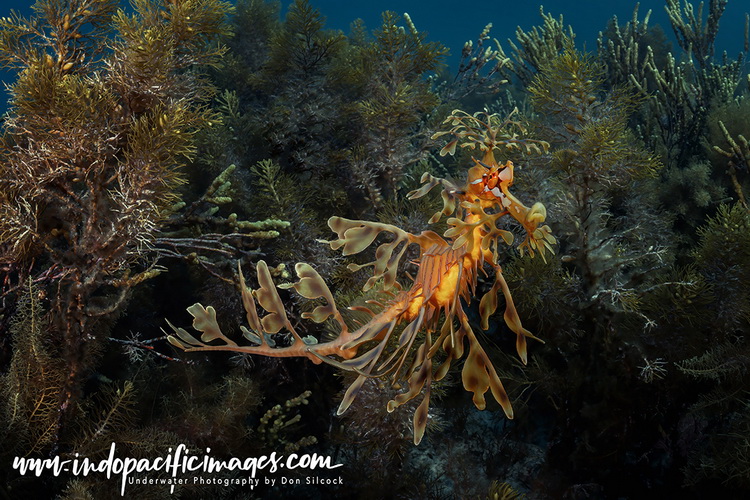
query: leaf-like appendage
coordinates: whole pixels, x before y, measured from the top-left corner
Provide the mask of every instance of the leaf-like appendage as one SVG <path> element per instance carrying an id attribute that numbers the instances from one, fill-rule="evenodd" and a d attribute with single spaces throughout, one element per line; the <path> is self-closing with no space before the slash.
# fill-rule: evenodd
<path id="1" fill-rule="evenodd" d="M 448 143 L 442 148 L 440 152 L 439 151 L 440 156 L 445 156 L 448 154 L 452 155 L 451 156 L 455 155 L 456 146 L 457 146 L 459 140 L 458 139 L 454 139 Z"/>
<path id="2" fill-rule="evenodd" d="M 421 441 L 424 435 L 429 416 L 430 392 L 431 380 L 428 380 L 423 401 L 415 411 L 413 418 L 413 441 L 415 445 L 418 445 Z M 430 365 L 429 369 L 431 370 L 431 359 L 426 362 Z"/>
<path id="3" fill-rule="evenodd" d="M 493 396 L 503 409 L 509 419 L 513 419 L 513 410 L 506 392 L 492 364 L 467 322 L 462 326 L 469 340 L 469 352 L 462 371 L 462 379 L 465 389 L 474 394 L 473 401 L 476 407 L 481 410 L 485 409 L 486 403 L 484 395 L 489 388 Z M 462 323 L 466 322 L 462 318 Z"/>
<path id="4" fill-rule="evenodd" d="M 270 333 L 278 333 L 282 328 L 286 328 L 295 335 L 295 338 L 299 338 L 288 320 L 283 303 L 279 296 L 269 271 L 266 263 L 262 260 L 257 263 L 257 274 L 260 287 L 255 293 L 258 302 L 262 308 L 269 313 L 260 320 L 264 331 Z"/>
<path id="5" fill-rule="evenodd" d="M 521 321 L 516 310 L 508 285 L 498 267 L 496 274 L 496 281 L 493 288 L 498 284 L 503 292 L 506 303 L 506 309 L 504 315 L 504 319 L 507 325 L 517 336 L 516 346 L 518 354 L 524 365 L 527 364 L 526 337 L 532 338 L 544 343 L 544 341 L 535 336 L 529 331 L 522 326 Z"/>
<path id="6" fill-rule="evenodd" d="M 425 307 L 419 309 L 418 317 L 406 326 L 399 337 L 397 348 L 394 351 L 389 358 L 378 366 L 377 370 L 386 373 L 392 370 L 398 373 L 406 359 L 411 354 L 411 347 L 423 325 L 425 314 Z M 434 354 L 431 350 L 427 357 L 432 357 Z M 393 363 L 395 359 L 399 359 L 397 363 Z"/>
<path id="7" fill-rule="evenodd" d="M 456 201 L 453 195 L 449 192 L 448 188 L 444 188 L 444 189 L 441 193 L 441 197 L 443 201 L 443 209 L 437 212 L 430 218 L 429 223 L 432 224 L 440 220 L 441 215 L 446 216 L 450 216 L 455 212 L 456 208 Z"/>
<path id="8" fill-rule="evenodd" d="M 390 242 L 381 243 L 378 247 L 375 254 L 376 260 L 363 265 L 351 264 L 349 269 L 356 270 L 369 266 L 374 266 L 373 275 L 362 288 L 366 291 L 370 289 L 382 278 L 384 282 L 384 289 L 388 290 L 397 286 L 396 277 L 399 262 L 407 247 L 411 243 L 418 243 L 429 236 L 415 236 L 393 225 L 364 221 L 355 221 L 338 217 L 331 217 L 328 222 L 330 228 L 337 233 L 339 239 L 329 242 L 331 248 L 335 250 L 344 247 L 344 254 L 358 253 L 367 247 L 360 244 L 367 239 L 368 246 L 380 232 L 389 232 L 395 235 L 395 239 Z M 351 253 L 353 249 L 358 251 Z M 401 248 L 396 252 L 397 247 Z"/>
<path id="9" fill-rule="evenodd" d="M 261 340 L 261 344 L 265 344 L 264 332 L 258 315 L 252 290 L 248 287 L 246 285 L 245 279 L 238 261 L 238 270 L 240 282 L 241 294 L 243 306 L 246 312 L 246 318 L 250 326 Z"/>
<path id="10" fill-rule="evenodd" d="M 461 191 L 459 187 L 447 180 L 433 176 L 426 171 L 421 177 L 421 181 L 424 185 L 419 189 L 412 191 L 407 194 L 407 199 L 417 199 L 423 197 L 439 184 L 443 186 L 441 194 L 443 201 L 443 209 L 437 212 L 430 218 L 429 223 L 432 224 L 438 221 L 442 215 L 449 216 L 455 212 L 456 208 L 456 203 L 455 194 Z"/>
<path id="11" fill-rule="evenodd" d="M 362 226 L 349 228 L 344 234 L 345 242 L 342 255 L 347 256 L 359 253 L 369 246 L 374 240 L 376 238 L 380 231 L 379 229 L 370 225 L 360 225 Z"/>
<path id="12" fill-rule="evenodd" d="M 173 331 L 175 335 L 168 335 L 167 338 L 168 342 L 178 348 L 185 349 L 190 347 L 203 345 L 204 344 L 182 328 L 174 326 L 172 323 L 167 320 L 167 323 Z"/>
<path id="13" fill-rule="evenodd" d="M 491 289 L 484 295 L 480 301 L 479 309 L 480 311 L 481 321 L 480 325 L 483 330 L 489 330 L 489 317 L 496 311 L 498 303 L 497 299 L 497 295 L 501 288 L 499 281 L 496 279 Z"/>
<path id="14" fill-rule="evenodd" d="M 464 246 L 464 245 L 468 245 L 466 251 L 470 253 L 475 239 L 472 238 L 473 230 L 482 223 L 467 223 L 460 219 L 456 218 L 450 218 L 447 222 L 450 227 L 445 231 L 444 235 L 446 238 L 453 239 L 452 248 L 455 250 Z"/>
<path id="15" fill-rule="evenodd" d="M 430 348 L 429 333 L 428 337 L 423 345 L 418 350 L 414 363 L 418 367 L 411 375 L 408 380 L 409 389 L 407 392 L 399 394 L 387 404 L 387 411 L 390 413 L 396 408 L 410 401 L 419 395 L 423 387 L 425 387 L 425 394 L 423 400 L 415 412 L 413 418 L 413 424 L 414 444 L 418 445 L 423 437 L 428 419 L 428 415 L 430 395 L 430 391 L 432 379 L 432 359 L 426 355 Z"/>
<path id="16" fill-rule="evenodd" d="M 444 180 L 433 176 L 426 171 L 422 176 L 420 182 L 422 182 L 424 185 L 418 189 L 412 191 L 407 194 L 407 199 L 411 200 L 420 198 L 424 196 L 432 190 L 436 186 L 440 184 Z"/>
<path id="17" fill-rule="evenodd" d="M 360 375 L 355 380 L 349 387 L 346 392 L 336 412 L 336 415 L 339 416 L 343 414 L 348 408 L 354 400 L 359 391 L 368 377 L 364 375 Z"/>
<path id="18" fill-rule="evenodd" d="M 410 376 L 408 380 L 409 389 L 406 392 L 398 394 L 395 398 L 387 403 L 387 411 L 390 413 L 400 406 L 415 398 L 421 391 L 427 381 L 432 379 L 432 366 L 431 359 L 426 357 L 429 347 L 426 342 L 420 346 L 414 360 L 414 364 L 417 368 Z"/>
<path id="19" fill-rule="evenodd" d="M 201 341 L 205 343 L 218 339 L 222 340 L 228 345 L 236 345 L 236 343 L 224 336 L 216 320 L 216 310 L 211 306 L 205 308 L 199 303 L 197 303 L 186 309 L 194 318 L 192 325 L 195 330 L 202 332 Z"/>
<path id="20" fill-rule="evenodd" d="M 332 316 L 337 320 L 342 328 L 342 331 L 346 331 L 347 327 L 336 306 L 332 293 L 317 271 L 308 264 L 304 263 L 297 263 L 295 267 L 296 274 L 301 279 L 293 285 L 298 294 L 306 298 L 311 299 L 324 298 L 328 304 L 318 306 L 310 313 L 302 313 L 302 318 L 311 319 L 317 323 L 322 323 Z"/>

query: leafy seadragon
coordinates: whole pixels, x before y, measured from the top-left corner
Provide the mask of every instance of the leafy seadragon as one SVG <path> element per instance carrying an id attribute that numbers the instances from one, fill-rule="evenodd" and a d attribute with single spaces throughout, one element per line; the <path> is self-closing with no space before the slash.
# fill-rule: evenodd
<path id="1" fill-rule="evenodd" d="M 240 269 L 240 288 L 249 327 L 240 327 L 249 344 L 241 345 L 223 335 L 217 323 L 215 309 L 196 304 L 187 309 L 194 318 L 193 328 L 202 333 L 200 341 L 183 329 L 171 326 L 174 331 L 168 341 L 186 351 L 234 351 L 274 357 L 306 357 L 315 363 L 324 362 L 360 374 L 346 391 L 337 413 L 341 414 L 350 406 L 367 377 L 390 377 L 394 386 L 405 380 L 409 388 L 387 403 L 388 412 L 422 394 L 424 398 L 413 416 L 414 442 L 419 444 L 427 424 L 431 384 L 445 376 L 453 362 L 462 358 L 467 340 L 469 351 L 462 370 L 464 388 L 473 393 L 473 402 L 479 410 L 486 408 L 485 393 L 489 389 L 508 417 L 514 418 L 511 404 L 497 373 L 471 327 L 464 306 L 475 296 L 478 273 L 486 265 L 494 270 L 495 284 L 480 300 L 481 328 L 487 330 L 489 317 L 496 311 L 498 293 L 502 292 L 505 299 L 504 321 L 516 335 L 517 353 L 525 365 L 527 359 L 526 338 L 538 339 L 522 326 L 498 261 L 499 241 L 511 246 L 514 238 L 512 233 L 496 226 L 498 220 L 509 214 L 524 227 L 527 235 L 518 248 L 533 255 L 538 251 L 543 258 L 555 240 L 545 222 L 546 210 L 540 202 L 528 208 L 510 193 L 514 172 L 511 161 L 499 166 L 493 152 L 500 148 L 523 148 L 527 151 L 546 149 L 547 143 L 521 139 L 507 130 L 522 130 L 518 123 L 485 113 L 472 115 L 456 110 L 445 121 L 452 128 L 433 137 L 451 133 L 455 138 L 444 147 L 440 155 L 454 154 L 457 144 L 482 151 L 482 160 L 474 159 L 463 188 L 426 173 L 422 177 L 423 187 L 408 194 L 410 200 L 424 196 L 438 185 L 442 186 L 443 209 L 432 216 L 430 224 L 447 215 L 449 228 L 442 236 L 430 230 L 415 235 L 389 224 L 332 217 L 327 223 L 339 238 L 329 242 L 333 250 L 343 249 L 343 255 L 357 254 L 369 247 L 380 233 L 391 233 L 392 240 L 379 244 L 375 252 L 375 261 L 362 265 L 350 264 L 351 271 L 372 265 L 373 274 L 362 288 L 367 291 L 382 279 L 382 288 L 392 296 L 377 313 L 368 307 L 359 306 L 350 308 L 368 313 L 372 319 L 357 329 L 350 329 L 336 305 L 332 294 L 318 273 L 307 263 L 298 263 L 295 268 L 299 281 L 277 287 L 292 288 L 306 299 L 323 299 L 326 303 L 301 316 L 319 323 L 334 318 L 341 331 L 335 340 L 319 342 L 313 337 L 301 337 L 289 320 L 265 262 L 257 263 L 258 290 L 248 288 Z M 402 289 L 396 279 L 400 262 L 410 244 L 419 246 L 418 272 L 409 290 Z M 277 346 L 272 337 L 283 329 L 289 330 L 294 339 L 290 346 Z M 445 353 L 437 367 L 432 366 L 440 349 Z M 262 318 L 258 313 L 256 301 L 266 313 Z M 398 334 L 393 334 L 401 323 L 406 325 Z M 383 355 L 390 343 L 391 351 Z"/>

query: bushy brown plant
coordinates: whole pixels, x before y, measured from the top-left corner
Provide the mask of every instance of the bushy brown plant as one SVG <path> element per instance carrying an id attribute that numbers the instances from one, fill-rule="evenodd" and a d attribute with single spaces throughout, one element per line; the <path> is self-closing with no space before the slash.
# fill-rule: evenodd
<path id="1" fill-rule="evenodd" d="M 31 275 L 50 299 L 48 341 L 59 344 L 65 375 L 58 396 L 59 421 L 55 433 L 59 433 L 76 404 L 82 375 L 96 357 L 97 343 L 105 336 L 99 320 L 119 311 L 131 287 L 158 273 L 156 266 L 157 255 L 150 249 L 157 230 L 178 199 L 176 189 L 182 182 L 180 168 L 194 153 L 193 134 L 212 119 L 204 104 L 212 89 L 201 76 L 201 68 L 216 63 L 223 50 L 211 41 L 225 31 L 224 19 L 230 5 L 216 0 L 133 0 L 131 12 L 118 9 L 114 0 L 41 0 L 34 5 L 34 17 L 25 18 L 15 14 L 0 21 L 0 63 L 19 72 L 11 88 L 10 113 L 4 124 L 0 166 L 0 264 L 11 292 L 13 282 Z"/>

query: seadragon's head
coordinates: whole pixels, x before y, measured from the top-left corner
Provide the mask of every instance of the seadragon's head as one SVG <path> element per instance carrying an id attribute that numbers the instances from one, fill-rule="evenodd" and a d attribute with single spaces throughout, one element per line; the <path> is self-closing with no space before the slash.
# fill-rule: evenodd
<path id="1" fill-rule="evenodd" d="M 480 223 L 486 225 L 483 247 L 487 247 L 489 241 L 500 235 L 509 245 L 512 240 L 509 232 L 496 229 L 495 222 L 502 216 L 509 215 L 524 226 L 526 236 L 518 248 L 522 255 L 527 252 L 533 256 L 538 251 L 544 260 L 546 252 L 553 253 L 552 245 L 556 243 L 549 226 L 545 225 L 546 209 L 542 203 L 536 202 L 529 208 L 509 191 L 514 179 L 514 165 L 510 160 L 502 164 L 497 162 L 494 155 L 496 151 L 518 150 L 527 153 L 546 151 L 549 146 L 546 142 L 523 137 L 525 130 L 520 122 L 511 119 L 516 111 L 503 119 L 499 115 L 481 112 L 471 115 L 456 109 L 443 123 L 451 125 L 449 129 L 433 134 L 433 138 L 451 134 L 453 138 L 440 152 L 441 156 L 455 154 L 457 147 L 476 150 L 482 154 L 471 158 L 473 164 L 469 169 L 466 184 L 462 187 L 426 174 L 421 181 L 427 184 L 410 194 L 410 199 L 422 196 L 436 185 L 442 183 L 444 187 L 443 196 L 444 206 L 442 211 L 435 214 L 429 222 L 434 222 L 444 215 L 449 217 L 455 213 L 455 217 L 449 218 L 448 222 L 452 227 L 444 235 L 455 239 L 457 245 L 463 244 L 467 239 L 461 237 Z M 459 215 L 462 209 L 469 213 L 468 217 Z"/>
<path id="2" fill-rule="evenodd" d="M 483 200 L 495 201 L 503 198 L 503 190 L 506 190 L 513 183 L 513 162 L 507 161 L 505 165 L 500 166 L 493 162 L 491 165 L 486 164 L 473 158 L 475 165 L 469 170 L 465 192 L 471 196 L 477 197 Z"/>

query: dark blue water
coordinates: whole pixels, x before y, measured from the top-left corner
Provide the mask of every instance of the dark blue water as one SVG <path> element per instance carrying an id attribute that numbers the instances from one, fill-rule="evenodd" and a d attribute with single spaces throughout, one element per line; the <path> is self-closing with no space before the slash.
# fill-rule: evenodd
<path id="1" fill-rule="evenodd" d="M 381 11 L 391 10 L 400 14 L 408 11 L 418 29 L 428 31 L 432 40 L 439 40 L 453 49 L 454 54 L 459 52 L 464 41 L 475 37 L 487 23 L 492 22 L 494 26 L 493 33 L 505 46 L 507 37 L 513 38 L 517 25 L 527 30 L 540 23 L 539 3 L 515 1 L 480 2 L 476 4 L 445 0 L 392 0 L 376 2 L 359 2 L 348 0 L 312 0 L 311 4 L 317 8 L 327 17 L 328 27 L 347 31 L 352 20 L 362 18 L 369 27 L 374 28 L 379 24 Z M 609 19 L 616 15 L 622 25 L 631 17 L 636 1 L 625 1 L 603 2 L 599 0 L 547 0 L 540 4 L 556 17 L 563 13 L 566 23 L 572 25 L 580 41 L 593 49 L 598 32 L 604 29 Z M 717 43 L 719 51 L 727 50 L 732 56 L 742 49 L 744 33 L 744 13 L 750 9 L 750 3 L 745 0 L 730 0 L 723 17 Z M 668 18 L 664 10 L 665 1 L 648 0 L 640 2 L 641 20 L 649 8 L 653 11 L 650 24 L 660 24 L 671 35 Z M 12 9 L 27 15 L 31 12 L 30 2 L 10 0 L 1 3 L 0 15 L 7 15 Z M 283 0 L 284 10 L 292 2 Z"/>
<path id="2" fill-rule="evenodd" d="M 368 27 L 375 28 L 380 22 L 380 13 L 388 9 L 399 14 L 408 12 L 419 31 L 428 31 L 430 40 L 440 41 L 449 47 L 454 55 L 459 54 L 464 42 L 475 38 L 487 23 L 493 23 L 492 37 L 498 38 L 508 53 L 507 38 L 515 39 L 516 27 L 528 30 L 542 23 L 539 13 L 540 5 L 557 19 L 561 13 L 566 23 L 572 26 L 579 42 L 579 48 L 585 46 L 591 50 L 595 50 L 598 33 L 604 30 L 610 18 L 616 15 L 623 26 L 632 16 L 636 1 L 625 1 L 603 2 L 599 0 L 548 0 L 543 2 L 501 1 L 472 3 L 444 0 L 395 0 L 375 2 L 355 2 L 343 0 L 322 0 L 310 2 L 327 17 L 329 27 L 346 31 L 352 19 L 362 18 Z M 730 0 L 721 21 L 717 45 L 718 52 L 726 50 L 733 57 L 744 47 L 744 13 L 750 10 L 750 3 L 746 0 Z M 648 10 L 653 10 L 649 25 L 660 24 L 671 38 L 672 34 L 667 14 L 664 9 L 665 1 L 652 0 L 640 2 L 639 17 L 641 21 Z M 286 1 L 282 5 L 287 6 L 292 2 Z"/>

